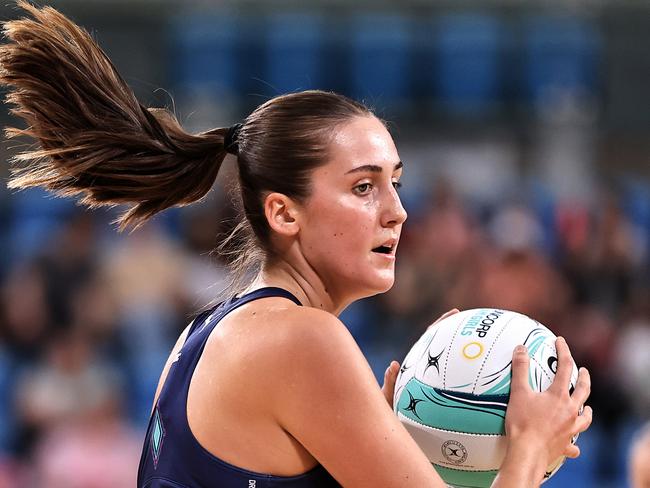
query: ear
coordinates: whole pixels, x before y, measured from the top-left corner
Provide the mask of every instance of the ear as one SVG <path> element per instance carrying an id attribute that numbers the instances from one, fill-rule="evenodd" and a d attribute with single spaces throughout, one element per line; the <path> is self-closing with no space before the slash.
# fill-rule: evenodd
<path id="1" fill-rule="evenodd" d="M 294 236 L 299 230 L 299 224 L 297 219 L 298 211 L 296 203 L 289 197 L 281 193 L 274 192 L 269 194 L 265 197 L 264 206 L 265 215 L 268 223 L 272 230 L 283 236 Z"/>

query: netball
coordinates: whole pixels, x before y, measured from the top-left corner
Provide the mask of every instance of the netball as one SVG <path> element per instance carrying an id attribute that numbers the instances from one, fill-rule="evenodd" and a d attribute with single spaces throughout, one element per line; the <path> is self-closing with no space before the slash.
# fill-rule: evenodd
<path id="1" fill-rule="evenodd" d="M 395 412 L 445 481 L 455 487 L 489 487 L 497 473 L 506 452 L 505 419 L 510 390 L 512 352 L 517 344 L 526 345 L 530 357 L 529 384 L 537 392 L 545 391 L 551 384 L 557 370 L 556 336 L 547 327 L 520 313 L 496 309 L 483 308 L 463 311 L 448 317 L 432 327 L 418 340 L 404 360 L 396 384 L 394 406 Z M 553 475 L 564 461 L 560 459 L 547 468 L 545 479 Z M 569 389 L 574 390 L 579 373 L 574 363 Z"/>

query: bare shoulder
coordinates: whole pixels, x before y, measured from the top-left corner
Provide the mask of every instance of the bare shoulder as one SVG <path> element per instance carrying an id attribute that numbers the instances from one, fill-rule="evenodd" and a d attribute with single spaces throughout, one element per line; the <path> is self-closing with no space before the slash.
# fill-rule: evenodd
<path id="1" fill-rule="evenodd" d="M 250 372 L 277 372 L 299 359 L 304 360 L 311 357 L 311 362 L 328 355 L 334 345 L 339 348 L 358 350 L 356 343 L 343 323 L 335 315 L 315 308 L 298 306 L 283 298 L 270 297 L 252 302 L 229 313 L 212 333 L 204 351 L 205 361 L 213 362 L 221 368 L 230 361 L 234 364 L 239 364 L 247 358 L 255 357 L 254 365 L 249 363 Z"/>
<path id="2" fill-rule="evenodd" d="M 277 395 L 281 398 L 287 398 L 282 391 L 289 386 L 295 390 L 312 388 L 315 373 L 321 377 L 321 385 L 336 381 L 334 363 L 346 365 L 346 369 L 361 368 L 368 378 L 373 378 L 366 360 L 358 346 L 344 324 L 333 314 L 315 308 L 298 306 L 286 300 L 275 297 L 253 302 L 232 312 L 213 333 L 206 347 L 204 354 L 219 371 L 229 364 L 238 368 L 246 364 L 247 382 L 265 391 L 269 399 Z"/>
<path id="3" fill-rule="evenodd" d="M 268 396 L 277 398 L 279 407 L 285 410 L 287 401 L 295 405 L 295 397 L 307 398 L 330 397 L 348 394 L 353 389 L 366 392 L 370 390 L 377 394 L 377 398 L 383 398 L 367 360 L 347 328 L 336 316 L 316 308 L 292 306 L 284 307 L 269 306 L 262 311 L 260 332 L 254 341 L 259 362 L 258 367 L 264 368 L 266 385 L 274 390 Z"/>
<path id="4" fill-rule="evenodd" d="M 210 335 L 195 375 L 195 380 L 201 382 L 204 378 L 206 384 L 219 384 L 222 390 L 229 389 L 231 396 L 235 395 L 242 400 L 249 399 L 251 404 L 264 409 L 263 414 L 272 416 L 281 424 L 282 412 L 287 412 L 286 403 L 295 404 L 295 397 L 303 398 L 317 394 L 321 396 L 333 391 L 341 393 L 347 389 L 339 379 L 342 363 L 350 375 L 352 371 L 360 372 L 367 387 L 379 389 L 364 356 L 344 324 L 334 315 L 318 309 L 298 306 L 286 300 L 273 297 L 255 301 L 231 312 Z M 266 399 L 262 404 L 257 401 L 260 395 Z M 231 381 L 245 376 L 246 381 Z"/>
<path id="5" fill-rule="evenodd" d="M 305 347 L 319 347 L 332 341 L 353 340 L 345 325 L 333 314 L 319 309 L 308 307 L 293 307 L 286 310 L 271 310 L 270 315 L 275 321 L 281 334 L 280 339 L 285 342 L 287 347 L 292 347 L 297 343 Z"/>
<path id="6" fill-rule="evenodd" d="M 269 309 L 266 313 L 267 322 L 272 328 L 268 337 L 264 337 L 264 345 L 272 355 L 273 368 L 294 368 L 298 362 L 301 366 L 302 370 L 308 373 L 311 368 L 320 368 L 324 362 L 335 360 L 340 361 L 344 360 L 353 361 L 367 367 L 367 363 L 356 342 L 344 324 L 335 316 L 330 313 L 317 309 L 308 307 L 289 307 L 285 308 Z"/>

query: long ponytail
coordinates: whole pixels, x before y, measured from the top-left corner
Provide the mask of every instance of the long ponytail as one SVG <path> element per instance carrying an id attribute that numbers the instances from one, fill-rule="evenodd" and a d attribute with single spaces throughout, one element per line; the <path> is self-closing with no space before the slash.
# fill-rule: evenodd
<path id="1" fill-rule="evenodd" d="M 3 31 L 10 42 L 0 47 L 0 84 L 10 87 L 6 101 L 13 105 L 11 112 L 27 122 L 26 129 L 6 128 L 6 137 L 28 136 L 36 140 L 38 146 L 15 156 L 9 187 L 18 189 L 41 186 L 61 196 L 76 196 L 81 203 L 90 207 L 125 204 L 130 208 L 116 220 L 120 230 L 137 227 L 155 214 L 169 207 L 186 205 L 201 199 L 213 185 L 226 153 L 224 142 L 228 129 L 217 129 L 196 135 L 186 134 L 173 114 L 164 109 L 148 109 L 141 105 L 106 55 L 88 33 L 53 8 L 45 7 L 40 9 L 20 0 L 17 5 L 33 17 L 6 22 Z"/>

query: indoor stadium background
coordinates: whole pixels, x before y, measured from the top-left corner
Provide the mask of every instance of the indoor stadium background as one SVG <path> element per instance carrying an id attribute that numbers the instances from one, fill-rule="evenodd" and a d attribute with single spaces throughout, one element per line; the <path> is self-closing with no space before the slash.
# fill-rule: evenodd
<path id="1" fill-rule="evenodd" d="M 405 165 L 402 197 L 409 214 L 398 253 L 397 282 L 389 293 L 354 304 L 342 315 L 379 377 L 391 359 L 400 359 L 429 323 L 449 308 L 500 307 L 527 313 L 567 338 L 577 363 L 592 370 L 594 426 L 578 440 L 583 456 L 568 462 L 545 487 L 626 487 L 626 458 L 633 431 L 650 416 L 650 4 L 646 2 L 595 0 L 386 1 L 253 1 L 71 0 L 48 2 L 91 31 L 145 105 L 171 107 L 187 129 L 197 131 L 232 125 L 272 95 L 310 88 L 334 90 L 369 103 L 388 122 Z M 209 253 L 234 219 L 229 191 L 234 167 L 231 163 L 209 198 L 200 204 L 166 212 L 135 233 L 119 235 L 111 223 L 120 209 L 90 212 L 36 190 L 11 194 L 6 188 L 8 160 L 18 142 L 4 142 L 1 148 L 0 231 L 0 487 L 92 488 L 134 485 L 143 434 L 159 372 L 177 336 L 195 312 L 217 297 L 228 281 L 221 257 Z M 2 20 L 17 15 L 3 2 Z M 2 124 L 13 123 L 3 107 Z"/>

